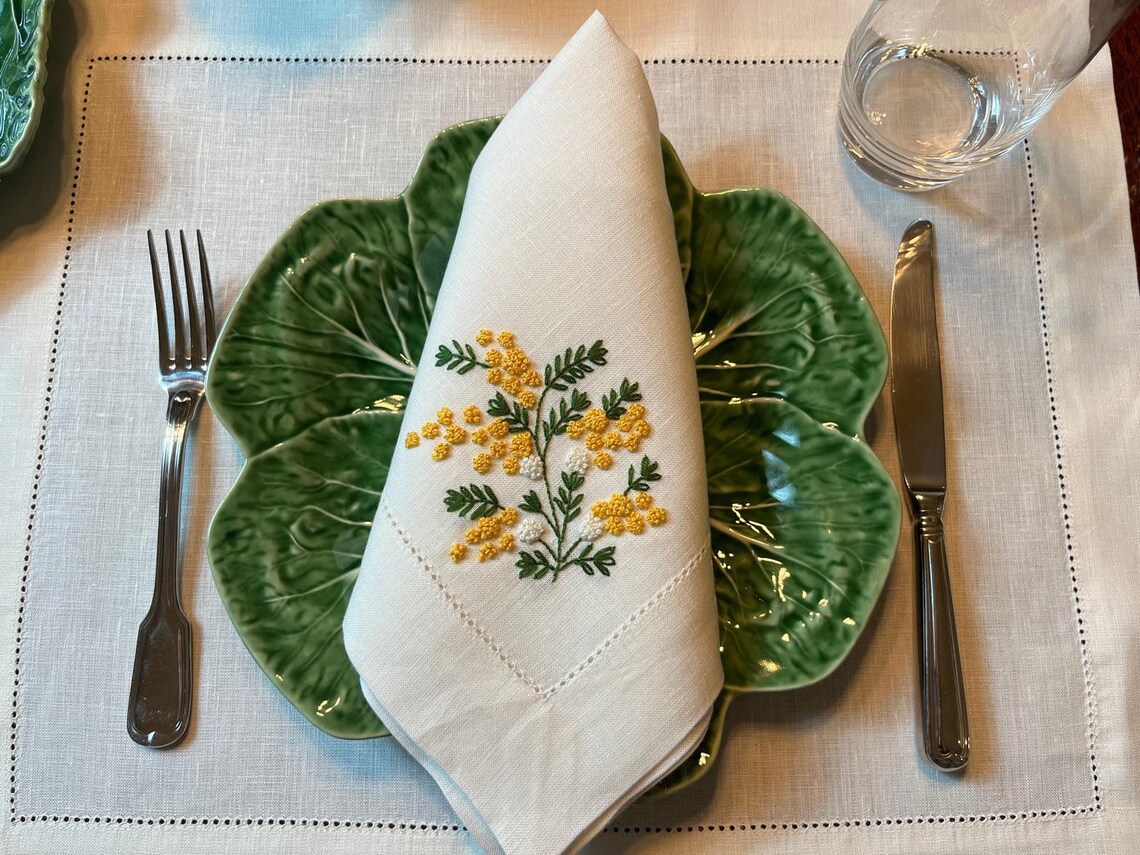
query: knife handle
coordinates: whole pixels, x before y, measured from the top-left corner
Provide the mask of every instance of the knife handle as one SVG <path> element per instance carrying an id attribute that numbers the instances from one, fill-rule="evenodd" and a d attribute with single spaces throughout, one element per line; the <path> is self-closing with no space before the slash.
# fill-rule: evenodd
<path id="1" fill-rule="evenodd" d="M 922 740 L 921 749 L 926 759 L 938 769 L 950 771 L 964 769 L 969 758 L 969 733 L 963 681 L 957 639 L 942 520 L 943 494 L 915 494 L 915 525 L 918 584 L 919 686 Z"/>

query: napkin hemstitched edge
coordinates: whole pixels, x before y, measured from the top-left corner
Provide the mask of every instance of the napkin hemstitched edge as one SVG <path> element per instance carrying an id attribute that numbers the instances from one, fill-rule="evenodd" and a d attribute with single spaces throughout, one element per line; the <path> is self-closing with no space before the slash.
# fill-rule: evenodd
<path id="1" fill-rule="evenodd" d="M 572 668 L 557 682 L 545 687 L 532 678 L 505 652 L 503 648 L 481 624 L 475 620 L 421 552 L 409 533 L 402 527 L 390 506 L 382 497 L 379 506 L 392 530 L 404 545 L 411 556 L 437 588 L 443 600 L 459 619 L 506 668 L 514 677 L 525 685 L 539 700 L 546 701 L 599 661 L 605 652 L 618 642 L 626 632 L 668 597 L 709 553 L 711 542 L 708 538 L 684 566 L 623 621 L 617 628 L 577 665 Z"/>

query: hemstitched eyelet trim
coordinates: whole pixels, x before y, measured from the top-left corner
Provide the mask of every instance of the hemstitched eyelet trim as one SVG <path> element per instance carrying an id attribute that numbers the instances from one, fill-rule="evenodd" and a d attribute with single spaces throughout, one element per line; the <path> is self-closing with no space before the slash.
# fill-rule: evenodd
<path id="1" fill-rule="evenodd" d="M 383 497 L 380 502 L 380 510 L 410 556 L 415 560 L 437 589 L 443 601 L 498 661 L 502 664 L 540 700 L 546 701 L 594 664 L 631 628 L 665 599 L 708 555 L 709 545 L 708 540 L 689 561 L 616 629 L 591 653 L 556 683 L 544 687 L 519 666 L 487 630 L 474 619 L 419 550 L 415 543 L 399 522 Z"/>

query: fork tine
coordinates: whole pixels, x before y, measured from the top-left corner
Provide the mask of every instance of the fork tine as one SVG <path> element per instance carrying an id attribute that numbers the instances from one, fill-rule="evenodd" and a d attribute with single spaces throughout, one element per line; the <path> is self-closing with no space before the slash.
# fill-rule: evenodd
<path id="1" fill-rule="evenodd" d="M 152 272 L 154 295 L 157 321 L 160 369 L 165 372 L 170 367 L 171 357 L 167 319 L 165 309 L 165 301 L 159 264 L 152 231 L 148 229 L 147 234 Z"/>
<path id="2" fill-rule="evenodd" d="M 205 356 L 208 361 L 212 353 L 216 338 L 216 329 L 211 280 L 201 231 L 197 229 L 197 239 L 200 268 L 200 275 L 202 290 L 206 343 L 206 351 Z"/>
<path id="3" fill-rule="evenodd" d="M 186 315 L 184 311 L 180 284 L 176 264 L 176 258 L 169 230 L 165 230 L 165 237 L 171 281 L 171 288 L 174 313 L 175 352 L 174 357 L 177 369 L 188 367 L 189 359 L 187 344 Z"/>
<path id="4" fill-rule="evenodd" d="M 201 326 L 198 313 L 197 301 L 187 245 L 184 232 L 180 229 L 179 238 L 184 272 L 189 322 L 191 364 L 195 367 L 204 367 L 204 343 L 201 337 Z"/>

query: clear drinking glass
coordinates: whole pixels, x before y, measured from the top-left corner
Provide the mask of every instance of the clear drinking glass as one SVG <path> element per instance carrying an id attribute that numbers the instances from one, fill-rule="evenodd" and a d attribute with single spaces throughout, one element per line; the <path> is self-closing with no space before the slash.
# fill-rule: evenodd
<path id="1" fill-rule="evenodd" d="M 1026 136 L 1140 0 L 874 0 L 852 36 L 845 57 L 838 111 L 841 140 L 858 165 L 877 180 L 903 190 L 934 189 L 1008 151 Z"/>

